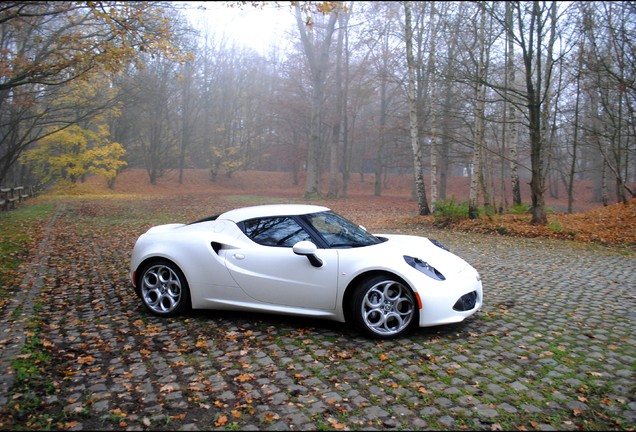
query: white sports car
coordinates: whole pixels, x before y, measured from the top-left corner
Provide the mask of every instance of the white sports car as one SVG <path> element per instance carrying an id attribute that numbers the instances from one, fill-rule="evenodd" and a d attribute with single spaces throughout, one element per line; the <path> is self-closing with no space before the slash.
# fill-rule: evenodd
<path id="1" fill-rule="evenodd" d="M 137 294 L 151 313 L 167 317 L 180 314 L 190 309 L 217 309 L 253 311 L 321 318 L 354 324 L 366 335 L 377 338 L 390 338 L 402 335 L 416 325 L 421 327 L 460 322 L 482 307 L 482 284 L 478 271 L 435 241 L 418 236 L 373 234 L 325 207 L 312 205 L 281 204 L 257 206 L 237 209 L 188 224 L 167 224 L 153 227 L 139 237 L 133 249 L 130 266 L 130 278 Z"/>

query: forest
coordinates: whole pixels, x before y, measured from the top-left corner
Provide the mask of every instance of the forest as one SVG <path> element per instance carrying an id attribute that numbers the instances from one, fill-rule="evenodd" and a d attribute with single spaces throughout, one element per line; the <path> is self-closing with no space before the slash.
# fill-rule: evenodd
<path id="1" fill-rule="evenodd" d="M 208 170 L 210 183 L 246 170 L 288 172 L 304 183 L 304 198 L 346 197 L 352 177 L 368 174 L 374 178 L 374 195 L 381 195 L 386 177 L 395 174 L 413 175 L 413 193 L 420 215 L 430 214 L 447 196 L 447 181 L 454 176 L 469 177 L 469 218 L 477 217 L 479 208 L 502 212 L 522 204 L 520 183 L 530 184 L 532 224 L 547 224 L 545 196 L 567 195 L 569 213 L 576 198 L 574 184 L 580 180 L 592 181 L 595 201 L 603 204 L 627 202 L 636 195 L 636 2 L 479 1 L 295 2 L 225 2 L 228 8 L 280 8 L 293 22 L 286 39 L 264 54 L 228 41 L 208 26 L 195 25 L 192 18 L 205 3 L 163 2 L 33 2 L 0 2 L 0 186 L 74 184 L 92 175 L 102 175 L 112 187 L 125 168 L 144 168 L 152 185 L 167 173 L 194 168 Z"/>

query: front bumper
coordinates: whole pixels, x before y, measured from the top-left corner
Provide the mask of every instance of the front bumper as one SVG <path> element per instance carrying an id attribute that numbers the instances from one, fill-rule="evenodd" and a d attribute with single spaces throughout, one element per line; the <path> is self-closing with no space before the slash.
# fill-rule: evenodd
<path id="1" fill-rule="evenodd" d="M 463 271 L 448 278 L 444 281 L 438 283 L 433 287 L 428 287 L 418 290 L 422 303 L 420 314 L 419 326 L 423 327 L 440 325 L 460 322 L 477 312 L 483 306 L 483 291 L 481 279 L 477 271 L 468 265 Z"/>

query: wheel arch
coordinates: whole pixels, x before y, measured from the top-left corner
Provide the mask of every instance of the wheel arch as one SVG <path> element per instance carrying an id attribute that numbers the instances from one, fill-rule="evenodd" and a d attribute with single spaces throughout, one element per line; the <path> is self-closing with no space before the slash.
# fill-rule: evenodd
<path id="1" fill-rule="evenodd" d="M 345 320 L 348 323 L 353 322 L 353 300 L 355 292 L 358 287 L 364 280 L 379 276 L 387 276 L 395 279 L 410 289 L 418 304 L 417 315 L 419 319 L 420 303 L 419 296 L 412 286 L 401 277 L 395 273 L 385 270 L 372 270 L 361 273 L 349 282 L 349 283 L 345 290 L 342 301 L 342 308 Z"/>
<path id="2" fill-rule="evenodd" d="M 135 269 L 133 275 L 135 292 L 140 296 L 140 278 L 141 278 L 143 269 L 147 267 L 150 263 L 154 264 L 155 263 L 164 262 L 169 263 L 173 265 L 180 271 L 184 278 L 189 290 L 189 284 L 184 272 L 182 268 L 173 260 L 169 258 L 163 256 L 157 255 L 153 255 L 155 256 L 150 256 L 141 261 Z"/>

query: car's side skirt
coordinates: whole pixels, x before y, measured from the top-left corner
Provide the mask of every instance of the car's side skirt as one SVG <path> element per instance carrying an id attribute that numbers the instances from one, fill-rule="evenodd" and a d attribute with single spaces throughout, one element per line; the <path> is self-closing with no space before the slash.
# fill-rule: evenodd
<path id="1" fill-rule="evenodd" d="M 324 319 L 341 322 L 345 322 L 344 317 L 335 310 L 326 310 L 303 308 L 284 306 L 262 303 L 222 300 L 208 298 L 204 300 L 205 304 L 204 309 L 231 310 L 249 311 L 273 314 L 278 314 L 296 316 L 303 316 Z"/>

